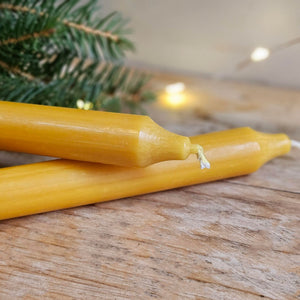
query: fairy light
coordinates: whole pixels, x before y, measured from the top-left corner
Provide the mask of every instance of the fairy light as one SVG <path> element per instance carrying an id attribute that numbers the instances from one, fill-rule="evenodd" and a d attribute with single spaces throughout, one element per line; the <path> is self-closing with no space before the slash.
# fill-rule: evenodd
<path id="1" fill-rule="evenodd" d="M 252 61 L 257 62 L 264 60 L 268 58 L 270 54 L 270 50 L 266 48 L 262 47 L 258 47 L 254 49 L 255 50 L 251 53 L 251 57 L 250 55 Z"/>
<path id="2" fill-rule="evenodd" d="M 93 108 L 93 103 L 88 101 L 86 102 L 85 103 L 83 109 L 85 110 L 89 110 Z"/>
<path id="3" fill-rule="evenodd" d="M 185 84 L 181 82 L 177 82 L 177 83 L 170 84 L 165 87 L 165 91 L 164 100 L 165 104 L 169 106 L 174 108 L 182 106 L 186 103 L 187 99 L 187 97 L 185 91 Z"/>
<path id="4" fill-rule="evenodd" d="M 165 87 L 165 91 L 168 93 L 172 93 L 171 94 L 183 92 L 185 89 L 185 84 L 181 82 L 177 82 L 177 83 L 170 84 Z"/>
<path id="5" fill-rule="evenodd" d="M 85 103 L 82 99 L 78 99 L 76 103 L 77 108 L 82 109 L 84 108 Z"/>
<path id="6" fill-rule="evenodd" d="M 76 103 L 76 105 L 78 109 L 89 110 L 93 108 L 93 103 L 89 102 L 90 101 L 85 101 L 81 99 L 78 99 Z"/>
<path id="7" fill-rule="evenodd" d="M 277 48 L 272 48 L 272 52 L 270 49 L 263 47 L 256 47 L 250 55 L 250 58 L 249 56 L 243 60 L 238 63 L 235 68 L 236 71 L 238 71 L 242 70 L 246 68 L 253 63 L 259 62 L 264 60 L 268 58 L 270 55 L 284 47 L 286 47 L 284 43 Z"/>

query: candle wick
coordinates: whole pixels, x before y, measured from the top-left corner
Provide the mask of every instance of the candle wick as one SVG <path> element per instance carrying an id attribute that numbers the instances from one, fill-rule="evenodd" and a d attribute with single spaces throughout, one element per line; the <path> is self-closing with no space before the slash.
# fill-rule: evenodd
<path id="1" fill-rule="evenodd" d="M 206 169 L 204 168 L 210 169 L 210 164 L 206 157 L 204 153 L 203 147 L 199 145 L 195 145 L 197 146 L 197 156 L 200 162 L 201 168 L 202 169 Z"/>
<path id="2" fill-rule="evenodd" d="M 291 140 L 291 146 L 296 148 L 300 149 L 300 142 L 295 140 Z"/>

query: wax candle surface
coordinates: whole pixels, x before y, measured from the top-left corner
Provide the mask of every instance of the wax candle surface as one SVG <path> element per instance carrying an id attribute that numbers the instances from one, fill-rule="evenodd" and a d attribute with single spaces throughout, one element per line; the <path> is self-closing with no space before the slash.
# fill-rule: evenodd
<path id="1" fill-rule="evenodd" d="M 249 128 L 240 128 L 231 130 L 201 135 L 191 138 L 193 143 L 201 143 L 205 147 L 207 156 L 211 163 L 211 168 L 202 170 L 199 167 L 199 162 L 193 155 L 184 161 L 171 161 L 158 163 L 145 168 L 128 168 L 117 166 L 62 160 L 58 160 L 8 168 L 0 169 L 0 219 L 5 219 L 77 206 L 110 200 L 189 185 L 242 175 L 248 174 L 258 169 L 262 164 L 275 157 L 287 153 L 290 149 L 290 141 L 285 134 L 266 134 L 257 132 Z"/>
<path id="2" fill-rule="evenodd" d="M 0 149 L 5 150 L 30 153 L 83 161 L 98 162 L 126 166 L 136 166 L 143 167 L 158 162 L 168 160 L 184 160 L 192 153 L 197 153 L 197 148 L 191 143 L 189 138 L 172 133 L 159 126 L 147 116 L 92 111 L 18 103 L 4 101 L 0 101 Z"/>

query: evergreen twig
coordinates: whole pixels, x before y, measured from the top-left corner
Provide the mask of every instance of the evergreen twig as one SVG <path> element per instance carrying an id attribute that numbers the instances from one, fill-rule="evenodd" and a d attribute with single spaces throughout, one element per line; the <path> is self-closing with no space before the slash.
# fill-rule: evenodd
<path id="1" fill-rule="evenodd" d="M 128 31 L 125 20 L 117 13 L 112 13 L 99 19 L 99 10 L 96 6 L 96 0 L 89 0 L 87 4 L 81 6 L 78 0 L 62 0 L 59 5 L 56 0 L 14 0 L 12 1 L 0 1 L 0 98 L 4 100 L 72 107 L 76 107 L 77 99 L 83 99 L 90 102 L 95 109 L 102 109 L 119 111 L 124 107 L 128 107 L 134 112 L 143 112 L 141 104 L 147 101 L 151 101 L 155 98 L 152 92 L 143 92 L 143 88 L 149 79 L 148 75 L 135 72 L 123 66 L 123 62 L 126 52 L 133 50 L 133 45 L 126 37 Z M 98 18 L 94 19 L 96 13 Z"/>

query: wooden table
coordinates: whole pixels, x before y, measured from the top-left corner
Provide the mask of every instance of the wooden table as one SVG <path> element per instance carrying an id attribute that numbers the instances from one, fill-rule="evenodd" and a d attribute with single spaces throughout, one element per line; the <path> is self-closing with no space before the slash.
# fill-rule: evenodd
<path id="1" fill-rule="evenodd" d="M 300 259 L 299 255 L 300 227 L 300 150 L 293 149 L 288 155 L 275 159 L 253 174 L 247 176 L 99 204 L 0 222 L 0 299 L 189 299 L 300 299 Z M 163 126 L 180 134 L 192 135 L 234 127 L 249 126 L 258 130 L 270 132 L 285 132 L 295 139 L 300 140 L 300 92 L 275 88 L 197 78 L 191 78 L 157 74 L 155 83 L 156 89 L 161 89 L 168 83 L 182 81 L 186 83 L 191 103 L 178 110 L 164 109 L 160 102 L 149 109 L 150 115 Z M 20 158 L 1 153 L 2 164 L 19 164 Z"/>

